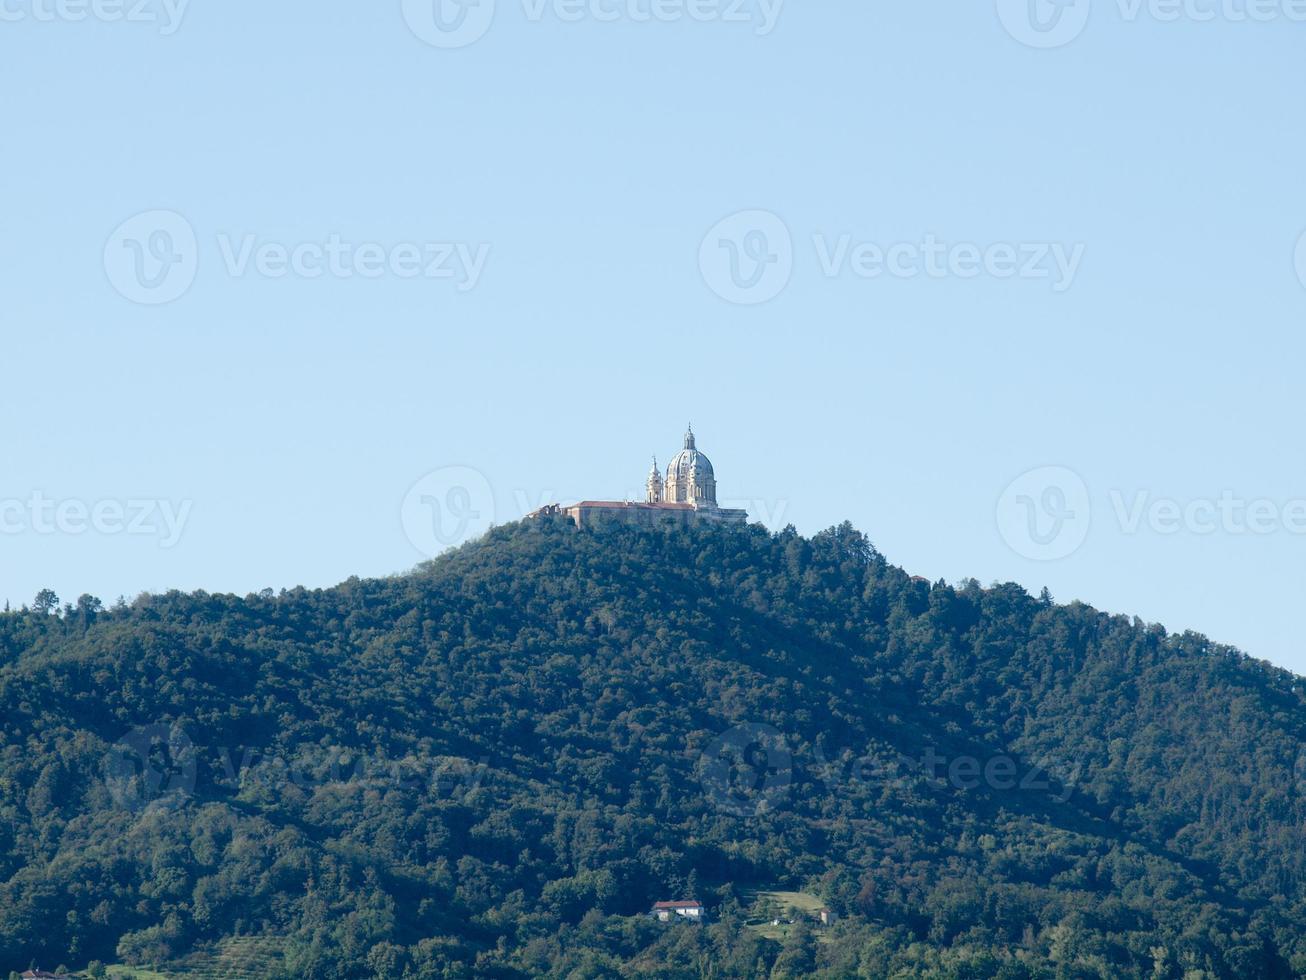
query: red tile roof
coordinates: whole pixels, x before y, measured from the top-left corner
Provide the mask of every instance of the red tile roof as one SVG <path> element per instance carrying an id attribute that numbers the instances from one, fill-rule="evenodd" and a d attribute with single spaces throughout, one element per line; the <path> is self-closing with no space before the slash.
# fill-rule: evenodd
<path id="1" fill-rule="evenodd" d="M 658 503 L 615 501 L 584 501 L 568 506 L 563 509 L 569 509 L 582 507 L 592 509 L 619 509 L 632 508 L 682 510 L 693 509 L 693 505 L 686 503 L 678 503 L 668 502 Z"/>

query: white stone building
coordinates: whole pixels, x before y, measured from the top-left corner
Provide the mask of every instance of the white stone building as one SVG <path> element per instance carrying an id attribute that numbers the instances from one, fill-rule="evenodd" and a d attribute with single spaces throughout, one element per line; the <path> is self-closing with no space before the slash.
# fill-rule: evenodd
<path id="1" fill-rule="evenodd" d="M 655 459 L 646 481 L 646 498 L 644 502 L 621 501 L 585 501 L 572 505 L 550 505 L 532 515 L 565 513 L 579 527 L 586 527 L 598 520 L 615 519 L 626 523 L 655 526 L 667 518 L 690 524 L 701 521 L 715 523 L 747 523 L 747 510 L 720 507 L 717 502 L 717 484 L 712 463 L 696 446 L 691 426 L 685 435 L 683 449 L 673 457 L 664 474 L 660 472 Z"/>

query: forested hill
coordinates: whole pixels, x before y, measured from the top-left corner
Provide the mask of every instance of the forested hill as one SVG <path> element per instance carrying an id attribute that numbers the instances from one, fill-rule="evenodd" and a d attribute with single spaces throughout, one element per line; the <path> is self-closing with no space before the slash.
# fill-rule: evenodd
<path id="1" fill-rule="evenodd" d="M 1027 594 L 1020 587 L 930 584 L 891 566 L 849 525 L 808 538 L 751 528 L 584 531 L 548 519 L 500 528 L 408 576 L 244 597 L 171 593 L 104 610 L 93 600 L 0 615 L 0 969 L 111 961 L 160 965 L 256 936 L 267 954 L 261 976 L 348 977 L 1284 977 L 1306 974 L 1306 767 L 1298 763 L 1306 715 L 1301 679 L 1199 637 Z M 829 927 L 781 910 L 771 892 L 803 892 L 839 915 Z M 709 921 L 658 923 L 646 914 L 655 900 L 700 899 Z"/>

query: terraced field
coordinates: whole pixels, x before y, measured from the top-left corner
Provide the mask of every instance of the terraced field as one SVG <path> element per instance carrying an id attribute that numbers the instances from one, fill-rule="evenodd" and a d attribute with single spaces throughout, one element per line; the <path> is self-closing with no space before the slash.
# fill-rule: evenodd
<path id="1" fill-rule="evenodd" d="M 802 918 L 813 919 L 816 912 L 825 905 L 817 896 L 804 892 L 773 890 L 755 890 L 744 894 L 748 908 L 766 907 L 772 910 L 770 914 L 763 916 L 755 916 L 749 919 L 748 926 L 767 938 L 783 941 L 794 927 L 793 923 Z M 781 920 L 778 925 L 773 923 L 776 918 Z"/>
<path id="2" fill-rule="evenodd" d="M 116 965 L 108 967 L 108 975 L 115 980 L 226 980 L 262 980 L 271 974 L 280 962 L 282 955 L 281 940 L 274 937 L 235 937 L 214 947 L 197 951 L 179 962 L 155 969 Z"/>

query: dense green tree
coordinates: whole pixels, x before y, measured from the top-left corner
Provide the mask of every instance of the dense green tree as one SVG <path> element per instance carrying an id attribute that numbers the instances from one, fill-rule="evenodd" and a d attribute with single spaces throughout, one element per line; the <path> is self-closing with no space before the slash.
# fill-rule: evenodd
<path id="1" fill-rule="evenodd" d="M 583 530 L 549 519 L 502 528 L 406 576 L 244 596 L 166 593 L 106 608 L 87 595 L 60 618 L 57 597 L 0 619 L 0 963 L 118 958 L 144 967 L 260 941 L 275 952 L 245 973 L 299 978 L 596 976 L 1285 977 L 1306 973 L 1306 781 L 1300 777 L 1306 683 L 1209 640 L 1000 585 L 925 583 L 892 566 L 849 524 L 810 537 L 752 527 Z M 803 913 L 783 941 L 765 938 L 758 918 L 781 914 L 769 890 L 807 890 L 841 914 L 835 927 L 817 930 Z M 709 922 L 656 922 L 647 914 L 654 900 L 703 900 Z"/>
<path id="2" fill-rule="evenodd" d="M 49 589 L 42 589 L 37 594 L 33 603 L 33 611 L 40 615 L 47 615 L 58 610 L 60 600 L 56 593 Z"/>

